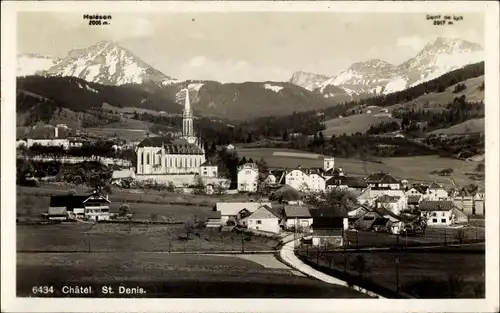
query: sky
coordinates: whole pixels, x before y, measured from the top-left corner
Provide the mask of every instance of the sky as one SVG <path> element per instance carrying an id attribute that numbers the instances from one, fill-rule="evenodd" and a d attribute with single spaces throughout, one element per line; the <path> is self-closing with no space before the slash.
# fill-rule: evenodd
<path id="1" fill-rule="evenodd" d="M 70 50 L 85 48 L 102 40 L 110 40 L 119 44 L 147 63 L 169 76 L 184 80 L 189 79 L 214 80 L 222 82 L 261 81 L 287 81 L 295 71 L 304 71 L 332 76 L 349 67 L 352 63 L 377 58 L 397 65 L 416 55 L 424 46 L 438 37 L 459 38 L 480 44 L 484 47 L 484 20 L 481 14 L 465 14 L 462 20 L 451 25 L 436 26 L 421 13 L 349 13 L 297 12 L 257 12 L 151 13 L 145 14 L 113 13 L 110 26 L 88 26 L 88 20 L 83 20 L 81 13 L 22 12 L 18 14 L 17 29 L 18 53 L 29 53 L 65 57 Z"/>

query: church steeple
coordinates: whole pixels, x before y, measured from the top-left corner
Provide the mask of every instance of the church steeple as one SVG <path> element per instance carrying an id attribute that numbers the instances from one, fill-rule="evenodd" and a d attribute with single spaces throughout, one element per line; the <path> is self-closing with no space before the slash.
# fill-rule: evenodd
<path id="1" fill-rule="evenodd" d="M 196 137 L 194 136 L 193 117 L 193 116 L 190 103 L 189 95 L 189 91 L 187 87 L 185 89 L 186 94 L 184 107 L 183 114 L 183 125 L 182 134 L 185 139 L 190 143 L 194 143 L 196 141 Z"/>

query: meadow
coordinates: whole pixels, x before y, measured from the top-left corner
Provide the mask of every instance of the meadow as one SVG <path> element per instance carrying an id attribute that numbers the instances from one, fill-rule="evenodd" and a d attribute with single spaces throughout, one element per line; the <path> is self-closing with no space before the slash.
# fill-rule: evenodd
<path id="1" fill-rule="evenodd" d="M 362 267 L 361 275 L 366 279 L 370 280 L 395 292 L 397 291 L 397 284 L 399 280 L 399 291 L 418 298 L 480 298 L 484 296 L 485 255 L 483 248 L 465 250 L 460 253 L 453 253 L 437 250 L 402 251 L 398 252 L 386 251 L 371 251 L 359 253 L 355 252 L 347 253 L 347 266 L 345 265 L 346 259 L 342 252 L 324 252 L 318 257 L 315 252 L 309 251 L 309 259 L 312 265 L 318 264 L 326 269 L 330 268 L 342 272 L 346 269 L 351 276 L 359 276 Z M 361 257 L 364 261 L 364 267 L 359 266 L 360 262 L 355 260 Z M 396 261 L 398 267 L 396 272 Z"/>
<path id="2" fill-rule="evenodd" d="M 188 234 L 187 228 L 182 224 L 172 224 L 168 225 L 162 224 L 117 224 L 99 223 L 95 224 L 79 223 L 66 223 L 62 224 L 40 225 L 17 225 L 17 250 L 23 252 L 125 252 L 129 251 L 138 252 L 196 252 L 225 251 L 229 252 L 254 251 L 273 251 L 279 243 L 278 239 L 246 234 L 238 234 L 232 231 L 221 232 L 217 229 L 211 228 L 191 229 Z"/>
<path id="3" fill-rule="evenodd" d="M 441 184 L 445 187 L 464 187 L 474 182 L 468 178 L 468 173 L 474 173 L 475 168 L 479 162 L 471 161 L 466 161 L 436 156 L 416 156 L 414 157 L 403 157 L 377 158 L 381 162 L 365 161 L 359 159 L 343 158 L 335 158 L 335 166 L 343 169 L 344 173 L 349 176 L 361 176 L 366 177 L 368 174 L 376 172 L 388 172 L 400 179 L 406 179 L 410 182 L 436 182 Z M 255 162 L 262 158 L 266 161 L 269 167 L 294 168 L 300 165 L 305 168 L 310 167 L 323 167 L 323 157 L 319 156 L 315 159 L 307 152 L 302 152 L 304 157 L 297 156 L 301 151 L 290 149 L 256 148 L 237 148 L 238 155 L 247 159 L 252 158 Z M 449 176 L 430 175 L 431 171 L 439 171 L 445 168 L 454 168 L 454 172 Z M 294 155 L 283 156 L 282 152 L 290 152 Z M 484 181 L 478 182 L 481 187 L 484 187 Z M 280 152 L 277 156 L 274 152 Z"/>
<path id="4" fill-rule="evenodd" d="M 53 297 L 64 297 L 61 291 L 63 285 L 92 286 L 94 292 L 90 297 L 114 297 L 205 298 L 285 298 L 362 298 L 367 296 L 361 293 L 346 287 L 327 284 L 315 279 L 296 275 L 288 269 L 267 267 L 251 261 L 229 256 L 152 253 L 122 252 L 118 253 L 17 253 L 17 297 L 35 296 L 31 291 L 33 285 L 45 285 L 54 287 L 54 294 L 47 295 Z M 143 288 L 146 293 L 139 295 L 104 295 L 101 291 L 101 286 L 110 286 L 116 291 L 119 286 Z"/>

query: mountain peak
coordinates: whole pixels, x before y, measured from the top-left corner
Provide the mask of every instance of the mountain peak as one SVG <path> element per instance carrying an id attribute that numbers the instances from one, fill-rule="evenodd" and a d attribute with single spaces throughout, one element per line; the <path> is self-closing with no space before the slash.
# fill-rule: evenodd
<path id="1" fill-rule="evenodd" d="M 376 59 L 371 59 L 367 61 L 353 63 L 349 68 L 349 69 L 357 71 L 360 71 L 368 69 L 379 69 L 381 70 L 394 68 L 395 66 L 385 61 L 378 59 L 374 58 Z"/>
<path id="2" fill-rule="evenodd" d="M 172 79 L 146 63 L 126 49 L 114 42 L 105 40 L 83 49 L 72 50 L 65 59 L 56 65 L 48 69 L 45 74 L 51 76 L 73 76 L 83 79 L 87 81 L 109 85 L 140 84 L 151 81 L 159 84 Z"/>

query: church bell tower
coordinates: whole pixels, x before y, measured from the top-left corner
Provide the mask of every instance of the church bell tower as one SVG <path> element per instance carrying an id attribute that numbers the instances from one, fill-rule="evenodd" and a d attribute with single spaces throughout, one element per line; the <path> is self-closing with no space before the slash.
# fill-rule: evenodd
<path id="1" fill-rule="evenodd" d="M 189 91 L 187 87 L 185 89 L 186 94 L 184 107 L 183 114 L 183 123 L 182 134 L 183 138 L 187 140 L 190 143 L 195 143 L 196 141 L 196 137 L 194 136 L 193 115 L 190 104 L 189 93 Z"/>

